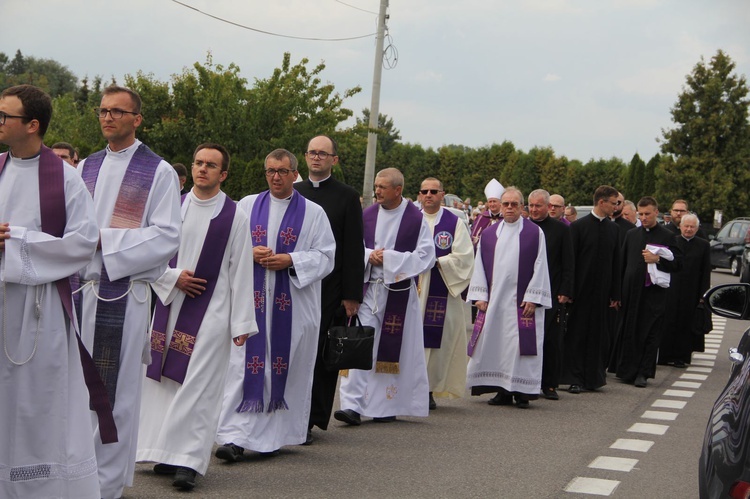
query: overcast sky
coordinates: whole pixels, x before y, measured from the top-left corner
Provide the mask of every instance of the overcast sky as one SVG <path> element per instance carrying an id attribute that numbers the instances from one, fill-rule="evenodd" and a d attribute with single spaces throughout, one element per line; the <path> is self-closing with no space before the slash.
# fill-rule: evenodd
<path id="1" fill-rule="evenodd" d="M 508 140 L 525 151 L 535 146 L 551 146 L 557 154 L 580 160 L 616 156 L 628 161 L 636 151 L 647 161 L 657 151 L 661 128 L 672 126 L 670 109 L 691 70 L 702 56 L 707 61 L 721 48 L 737 63 L 737 73 L 750 76 L 750 3 L 746 0 L 390 0 L 388 29 L 399 56 L 395 69 L 383 71 L 380 111 L 392 118 L 404 141 L 436 148 L 448 143 L 479 147 Z M 294 64 L 307 57 L 311 68 L 322 60 L 327 67 L 322 76 L 341 92 L 359 84 L 364 91 L 344 103 L 358 115 L 370 105 L 379 0 L 180 0 L 205 12 L 250 27 L 279 34 L 315 38 L 345 38 L 372 34 L 362 39 L 335 42 L 298 40 L 262 34 L 217 21 L 170 0 L 3 0 L 0 51 L 56 59 L 79 77 L 101 75 L 118 79 L 141 70 L 164 81 L 196 62 L 204 62 L 210 50 L 215 64 L 237 63 L 246 79 L 269 77 L 288 51 Z"/>

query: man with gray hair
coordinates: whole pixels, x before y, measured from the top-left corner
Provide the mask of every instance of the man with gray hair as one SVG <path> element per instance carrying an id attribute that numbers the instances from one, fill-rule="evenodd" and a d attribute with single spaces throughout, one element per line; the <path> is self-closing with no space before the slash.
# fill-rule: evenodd
<path id="1" fill-rule="evenodd" d="M 705 317 L 706 311 L 703 305 L 703 296 L 710 286 L 711 269 L 710 254 L 710 244 L 696 235 L 700 226 L 698 216 L 691 214 L 685 214 L 680 217 L 680 235 L 676 237 L 676 243 L 683 255 L 683 266 L 680 272 L 672 273 L 672 282 L 668 290 L 662 341 L 659 350 L 659 364 L 684 367 L 691 362 L 691 352 L 704 352 Z"/>
<path id="2" fill-rule="evenodd" d="M 500 198 L 503 221 L 488 228 L 482 233 L 477 250 L 475 265 L 467 299 L 474 300 L 479 311 L 468 347 L 469 361 L 467 377 L 467 385 L 473 395 L 497 393 L 488 403 L 492 405 L 512 405 L 514 398 L 517 408 L 528 408 L 530 400 L 537 399 L 541 389 L 543 344 L 544 340 L 544 310 L 552 307 L 549 276 L 546 260 L 546 244 L 542 230 L 534 223 L 522 217 L 523 195 L 517 188 L 508 187 Z"/>
<path id="3" fill-rule="evenodd" d="M 352 370 L 341 380 L 340 389 L 341 410 L 334 412 L 334 418 L 354 427 L 361 424 L 361 414 L 382 422 L 391 422 L 399 415 L 423 417 L 428 415 L 429 388 L 424 349 L 423 324 L 416 283 L 418 276 L 435 265 L 435 247 L 429 225 L 417 207 L 402 197 L 404 179 L 400 171 L 394 168 L 387 168 L 377 173 L 375 180 L 375 194 L 377 202 L 363 211 L 365 251 L 365 294 L 359 313 L 362 325 L 375 327 L 374 366 L 369 370 Z"/>

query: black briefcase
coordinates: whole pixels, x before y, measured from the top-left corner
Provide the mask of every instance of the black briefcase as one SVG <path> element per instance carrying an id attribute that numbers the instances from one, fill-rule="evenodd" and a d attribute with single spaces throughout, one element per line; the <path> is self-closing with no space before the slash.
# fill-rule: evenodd
<path id="1" fill-rule="evenodd" d="M 344 324 L 336 324 L 336 320 L 328 329 L 323 349 L 323 360 L 325 368 L 329 371 L 334 371 L 350 369 L 356 369 L 371 370 L 373 365 L 374 328 L 362 325 L 356 314 L 347 321 L 344 317 Z"/>

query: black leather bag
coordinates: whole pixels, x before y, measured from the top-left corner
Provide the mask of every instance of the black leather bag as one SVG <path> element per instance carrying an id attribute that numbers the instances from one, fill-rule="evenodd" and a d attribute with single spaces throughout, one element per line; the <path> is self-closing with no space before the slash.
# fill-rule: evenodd
<path id="1" fill-rule="evenodd" d="M 368 370 L 372 368 L 373 360 L 374 328 L 369 326 L 363 326 L 355 314 L 347 323 L 344 318 L 344 324 L 337 324 L 335 320 L 328 330 L 323 349 L 323 359 L 325 367 L 328 371 L 333 371 L 349 369 L 359 369 Z"/>

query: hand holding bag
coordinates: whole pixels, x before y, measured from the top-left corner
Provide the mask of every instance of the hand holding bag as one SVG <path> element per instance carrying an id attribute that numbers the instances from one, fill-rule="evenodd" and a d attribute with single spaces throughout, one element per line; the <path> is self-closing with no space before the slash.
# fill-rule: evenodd
<path id="1" fill-rule="evenodd" d="M 348 321 L 344 320 L 342 324 L 337 324 L 335 319 L 327 332 L 323 350 L 323 361 L 327 370 L 332 371 L 351 369 L 359 369 L 368 370 L 372 369 L 373 362 L 374 328 L 369 326 L 363 326 L 359 320 L 358 316 L 354 315 Z"/>

